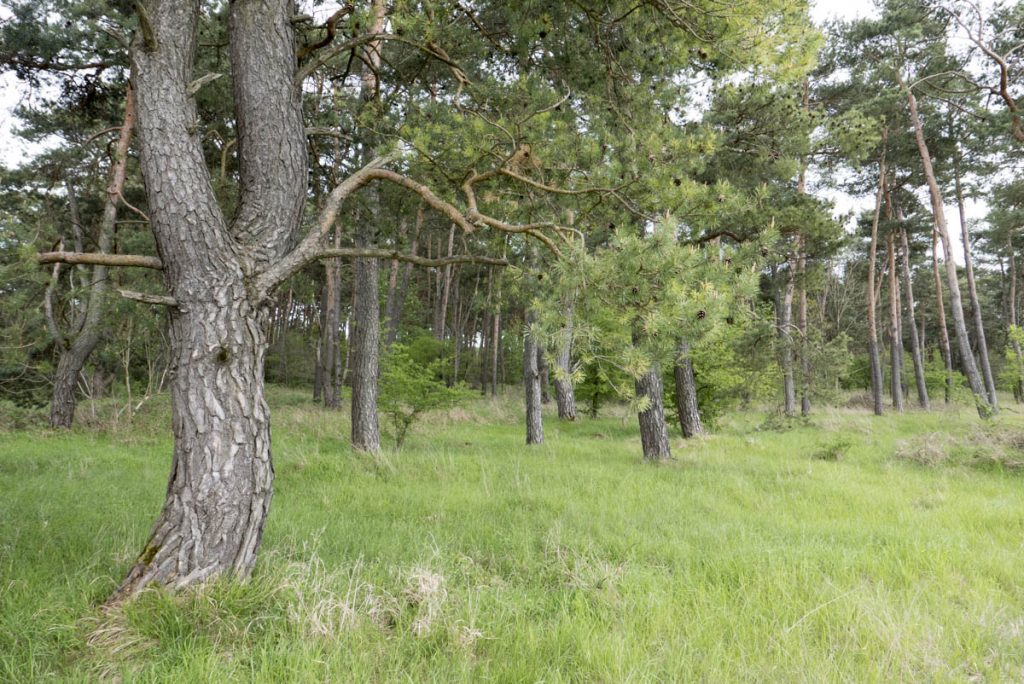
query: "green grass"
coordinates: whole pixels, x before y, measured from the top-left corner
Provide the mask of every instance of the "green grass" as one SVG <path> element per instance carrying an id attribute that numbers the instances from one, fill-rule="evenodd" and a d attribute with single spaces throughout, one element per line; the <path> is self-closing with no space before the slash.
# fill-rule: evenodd
<path id="1" fill-rule="evenodd" d="M 178 596 L 151 591 L 125 608 L 107 614 L 98 608 L 140 549 L 162 501 L 170 454 L 166 399 L 157 398 L 130 427 L 59 434 L 37 431 L 0 434 L 0 680 L 260 681 L 618 682 L 637 681 L 1019 681 L 1024 675 L 1024 487 L 1014 461 L 980 463 L 988 436 L 1012 433 L 1021 416 L 1008 411 L 983 432 L 972 408 L 876 418 L 850 410 L 824 410 L 809 423 L 781 432 L 761 431 L 764 414 L 733 414 L 713 437 L 688 443 L 673 440 L 677 462 L 656 466 L 641 464 L 634 418 L 613 417 L 567 425 L 547 416 L 545 446 L 525 448 L 516 395 L 496 404 L 486 401 L 418 425 L 401 454 L 353 455 L 346 446 L 347 416 L 312 408 L 303 393 L 275 388 L 271 395 L 275 431 L 276 493 L 257 570 L 249 583 L 222 581 Z M 905 456 L 944 440 L 954 457 L 927 465 Z"/>

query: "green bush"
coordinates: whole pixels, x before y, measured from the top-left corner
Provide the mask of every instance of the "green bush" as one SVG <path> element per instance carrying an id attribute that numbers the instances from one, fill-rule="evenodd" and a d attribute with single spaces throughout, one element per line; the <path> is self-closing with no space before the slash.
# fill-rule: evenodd
<path id="1" fill-rule="evenodd" d="M 409 429 L 423 413 L 434 410 L 449 409 L 469 399 L 475 394 L 462 384 L 448 387 L 441 378 L 443 362 L 437 358 L 424 364 L 410 353 L 410 348 L 400 344 L 394 344 L 386 352 L 382 360 L 379 387 L 379 408 L 393 426 L 396 448 L 401 448 Z"/>

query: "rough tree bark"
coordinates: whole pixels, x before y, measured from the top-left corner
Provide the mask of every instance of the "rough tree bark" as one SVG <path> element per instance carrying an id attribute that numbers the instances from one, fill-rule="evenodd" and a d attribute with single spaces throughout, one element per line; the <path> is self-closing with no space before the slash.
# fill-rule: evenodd
<path id="1" fill-rule="evenodd" d="M 879 182 L 872 221 L 869 253 L 867 295 L 868 339 L 868 348 L 871 376 L 871 387 L 874 413 L 879 416 L 884 414 L 883 389 L 883 376 L 879 350 L 876 314 L 877 309 L 875 284 L 879 222 L 882 203 L 885 190 L 886 166 L 885 153 L 883 149 L 879 167 Z M 887 138 L 883 134 L 883 148 Z"/>
<path id="2" fill-rule="evenodd" d="M 912 279 L 909 262 L 910 258 L 909 242 L 906 229 L 901 227 L 900 232 L 902 251 L 902 257 L 901 261 L 903 286 L 905 296 L 906 314 L 910 329 L 911 349 L 914 368 L 915 381 L 919 404 L 924 409 L 929 409 L 930 405 L 925 377 L 925 373 L 922 346 L 918 332 L 915 310 L 915 300 L 912 288 Z M 901 210 L 897 215 L 902 223 L 903 218 Z"/>
<path id="3" fill-rule="evenodd" d="M 989 403 L 993 411 L 998 410 L 998 397 L 989 358 L 982 313 L 976 285 L 971 248 L 969 227 L 966 215 L 960 168 L 960 159 L 958 154 L 955 160 L 954 168 L 955 192 L 960 220 L 968 295 L 973 314 L 973 319 L 977 340 L 979 361 Z"/>
<path id="4" fill-rule="evenodd" d="M 676 363 L 674 367 L 675 396 L 681 429 L 684 437 L 688 438 L 706 433 L 701 418 L 697 398 L 695 378 L 693 369 L 689 343 L 684 341 L 679 345 Z"/>
<path id="5" fill-rule="evenodd" d="M 70 428 L 73 424 L 77 398 L 77 385 L 79 376 L 87 360 L 102 338 L 102 315 L 108 290 L 107 266 L 95 264 L 88 279 L 88 292 L 84 316 L 79 330 L 69 344 L 60 334 L 54 340 L 62 347 L 55 374 L 49 421 L 53 428 Z M 110 253 L 117 216 L 119 200 L 122 196 L 126 176 L 129 147 L 136 121 L 136 107 L 133 87 L 129 84 L 126 95 L 123 120 L 112 160 L 97 243 L 99 253 Z M 69 183 L 69 200 L 74 202 L 74 192 Z M 58 273 L 59 265 L 54 267 L 54 274 Z M 79 218 L 72 220 L 77 227 Z M 51 296 L 48 289 L 47 303 Z"/>
<path id="6" fill-rule="evenodd" d="M 524 377 L 526 432 L 526 441 L 527 445 L 541 444 L 544 440 L 541 404 L 540 372 L 538 366 L 538 346 L 529 330 L 536 319 L 536 314 L 528 309 L 525 316 L 524 341 Z"/>
<path id="7" fill-rule="evenodd" d="M 150 220 L 168 287 L 175 303 L 170 309 L 172 426 L 175 444 L 166 501 L 144 549 L 111 600 L 132 597 L 150 583 L 181 587 L 229 570 L 246 576 L 253 567 L 271 498 L 272 476 L 269 423 L 263 385 L 267 316 L 262 294 L 249 287 L 257 266 L 281 258 L 298 227 L 306 189 L 306 147 L 299 89 L 294 85 L 295 43 L 290 23 L 291 3 L 284 0 L 238 1 L 230 4 L 229 17 L 240 170 L 238 211 L 229 226 L 217 203 L 203 155 L 194 102 L 187 89 L 192 70 L 200 3 L 150 0 L 139 6 L 142 28 L 131 47 L 141 145 L 141 162 L 146 185 Z"/>
<path id="8" fill-rule="evenodd" d="M 895 239 L 891 229 L 887 237 L 888 279 L 890 354 L 891 376 L 890 385 L 893 409 L 901 414 L 904 410 L 904 401 L 902 383 L 902 372 L 903 346 L 900 321 L 900 299 L 896 268 Z"/>
<path id="9" fill-rule="evenodd" d="M 952 257 L 952 249 L 945 215 L 943 198 L 935 175 L 918 110 L 916 98 L 911 89 L 904 87 L 908 100 L 911 122 L 914 129 L 915 137 L 929 191 L 934 222 L 944 249 L 947 280 L 950 291 L 950 306 L 962 364 L 975 400 L 979 415 L 984 418 L 990 416 L 994 410 L 988 399 L 985 387 L 975 362 L 965 321 L 956 267 Z"/>

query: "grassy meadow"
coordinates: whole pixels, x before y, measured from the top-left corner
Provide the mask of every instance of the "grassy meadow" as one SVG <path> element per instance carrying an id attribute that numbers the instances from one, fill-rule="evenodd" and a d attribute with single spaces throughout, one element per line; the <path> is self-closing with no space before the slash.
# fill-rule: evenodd
<path id="1" fill-rule="evenodd" d="M 853 681 L 1020 681 L 1024 676 L 1024 429 L 1012 403 L 993 423 L 981 426 L 973 407 L 874 418 L 861 409 L 822 409 L 808 422 L 767 430 L 764 413 L 732 414 L 707 439 L 672 439 L 676 461 L 666 465 L 643 465 L 635 419 L 611 408 L 602 418 L 565 425 L 546 415 L 546 445 L 524 447 L 519 393 L 429 417 L 416 426 L 400 454 L 353 455 L 346 442 L 348 416 L 313 407 L 305 392 L 272 388 L 276 492 L 256 574 L 246 584 L 222 580 L 176 596 L 154 591 L 113 612 L 98 608 L 138 553 L 163 500 L 170 455 L 168 400 L 157 397 L 130 423 L 84 426 L 67 435 L 34 428 L 0 434 L 0 680 L 227 682 L 232 681 L 442 682 Z"/>

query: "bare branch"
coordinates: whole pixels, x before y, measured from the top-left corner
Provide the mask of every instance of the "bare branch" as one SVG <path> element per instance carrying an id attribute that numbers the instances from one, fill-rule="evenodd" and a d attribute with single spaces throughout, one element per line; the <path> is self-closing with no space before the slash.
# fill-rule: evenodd
<path id="1" fill-rule="evenodd" d="M 162 270 L 162 262 L 156 257 L 137 255 L 55 251 L 41 253 L 36 256 L 37 263 L 42 264 L 60 263 L 75 264 L 148 268 L 156 270 Z"/>
<path id="2" fill-rule="evenodd" d="M 123 298 L 150 304 L 177 307 L 178 303 L 173 297 L 165 295 L 159 295 L 120 289 L 117 291 Z"/>

